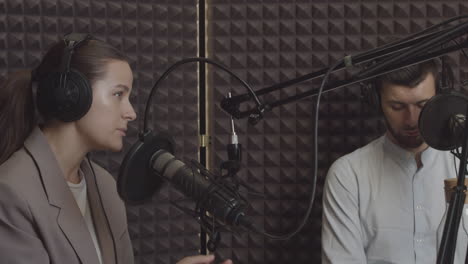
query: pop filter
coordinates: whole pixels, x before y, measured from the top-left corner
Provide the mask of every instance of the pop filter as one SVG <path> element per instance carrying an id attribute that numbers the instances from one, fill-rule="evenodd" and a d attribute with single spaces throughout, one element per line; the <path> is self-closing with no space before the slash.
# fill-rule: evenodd
<path id="1" fill-rule="evenodd" d="M 120 168 L 117 183 L 117 188 L 119 196 L 127 203 L 132 204 L 139 204 L 143 203 L 151 198 L 155 192 L 161 188 L 164 182 L 164 179 L 155 173 L 151 166 L 151 159 L 156 151 L 163 149 L 173 154 L 174 150 L 174 141 L 169 135 L 162 133 L 155 135 L 150 131 L 144 134 L 140 134 L 138 141 L 130 149 L 125 156 Z"/>
<path id="2" fill-rule="evenodd" d="M 457 92 L 438 94 L 427 101 L 422 110 L 419 119 L 419 130 L 424 141 L 430 146 L 435 149 L 442 150 L 451 150 L 459 147 L 462 143 L 463 139 L 464 125 L 466 117 L 468 104 L 468 97 Z"/>

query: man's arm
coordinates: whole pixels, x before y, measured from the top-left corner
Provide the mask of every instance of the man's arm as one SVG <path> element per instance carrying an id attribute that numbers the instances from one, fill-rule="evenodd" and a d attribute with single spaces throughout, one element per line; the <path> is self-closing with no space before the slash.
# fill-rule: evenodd
<path id="1" fill-rule="evenodd" d="M 340 159 L 332 165 L 328 173 L 324 187 L 323 200 L 322 244 L 322 263 L 357 263 L 361 264 L 367 262 L 362 237 L 361 226 L 359 214 L 358 186 L 356 178 L 352 169 L 344 159 Z"/>

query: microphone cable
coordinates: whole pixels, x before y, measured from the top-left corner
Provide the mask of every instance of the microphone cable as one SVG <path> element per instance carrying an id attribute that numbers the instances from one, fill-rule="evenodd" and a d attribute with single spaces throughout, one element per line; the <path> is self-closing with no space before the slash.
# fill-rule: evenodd
<path id="1" fill-rule="evenodd" d="M 296 235 L 306 224 L 312 210 L 315 197 L 318 175 L 318 130 L 319 110 L 321 95 L 328 81 L 330 74 L 340 65 L 344 62 L 345 58 L 343 58 L 330 67 L 324 76 L 317 96 L 315 111 L 315 126 L 313 138 L 314 138 L 314 172 L 312 182 L 312 189 L 307 210 L 299 226 L 290 232 L 285 234 L 272 234 L 263 230 L 252 228 L 249 230 L 255 233 L 261 234 L 272 240 L 286 240 Z M 143 131 L 147 131 L 148 117 L 149 113 L 150 103 L 160 83 L 174 70 L 181 65 L 194 62 L 202 62 L 211 64 L 221 69 L 231 75 L 237 80 L 246 88 L 256 104 L 258 109 L 264 108 L 262 104 L 253 90 L 248 84 L 225 66 L 210 59 L 197 57 L 194 57 L 181 60 L 175 63 L 166 70 L 160 77 L 153 86 L 146 104 L 144 118 Z"/>
<path id="2" fill-rule="evenodd" d="M 146 103 L 144 117 L 143 132 L 145 133 L 147 132 L 147 128 L 149 112 L 150 107 L 152 99 L 157 89 L 159 84 L 174 70 L 181 65 L 193 62 L 201 62 L 211 64 L 221 69 L 232 76 L 242 84 L 248 91 L 250 95 L 254 100 L 256 104 L 258 109 L 262 109 L 263 105 L 249 84 L 248 84 L 238 76 L 227 68 L 227 67 L 217 62 L 210 59 L 198 57 L 192 57 L 194 58 L 189 58 L 181 60 L 175 63 L 168 68 L 160 77 L 155 83 L 150 92 L 150 94 Z"/>
<path id="3" fill-rule="evenodd" d="M 264 235 L 268 238 L 275 240 L 286 240 L 297 234 L 305 225 L 311 213 L 315 196 L 318 173 L 318 131 L 319 109 L 321 96 L 331 74 L 336 68 L 346 62 L 347 56 L 337 62 L 331 67 L 327 71 L 322 80 L 320 88 L 317 95 L 317 99 L 315 107 L 315 118 L 314 116 L 315 125 L 313 137 L 314 139 L 314 147 L 313 151 L 314 155 L 314 170 L 312 182 L 312 192 L 309 200 L 309 204 L 303 219 L 297 228 L 288 233 L 279 235 L 269 233 L 263 230 L 252 229 L 249 231 Z M 159 84 L 174 70 L 181 65 L 193 62 L 207 63 L 216 66 L 229 74 L 237 80 L 247 89 L 249 94 L 256 104 L 259 110 L 264 109 L 264 105 L 262 104 L 253 90 L 247 83 L 226 67 L 212 60 L 205 58 L 195 57 L 181 60 L 175 63 L 166 70 L 156 82 L 152 88 L 148 99 L 146 103 L 144 117 L 143 132 L 146 133 L 147 129 L 150 104 Z M 408 37 L 396 42 L 387 44 L 380 48 L 380 49 L 406 41 L 417 36 L 419 36 L 436 28 L 457 20 L 468 18 L 468 15 L 462 15 L 432 26 Z M 462 50 L 462 51 L 466 58 L 466 53 Z M 351 63 L 351 66 L 356 66 Z"/>

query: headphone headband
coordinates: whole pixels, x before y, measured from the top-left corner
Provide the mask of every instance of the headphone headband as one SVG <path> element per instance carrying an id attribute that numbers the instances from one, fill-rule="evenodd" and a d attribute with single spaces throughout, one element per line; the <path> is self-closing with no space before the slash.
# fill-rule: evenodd
<path id="1" fill-rule="evenodd" d="M 74 52 L 74 51 L 86 41 L 94 38 L 89 34 L 70 33 L 70 34 L 65 35 L 63 38 L 64 44 L 65 42 L 65 47 L 63 51 L 62 58 L 60 66 L 60 71 L 64 73 L 68 73 L 70 70 L 71 59 Z"/>

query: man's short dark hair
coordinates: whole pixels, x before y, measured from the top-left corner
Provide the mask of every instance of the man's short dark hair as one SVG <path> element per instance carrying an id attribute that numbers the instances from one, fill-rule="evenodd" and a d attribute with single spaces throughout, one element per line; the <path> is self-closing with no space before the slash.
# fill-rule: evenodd
<path id="1" fill-rule="evenodd" d="M 432 73 L 437 86 L 439 75 L 438 68 L 437 64 L 435 60 L 430 60 L 418 64 L 399 69 L 383 75 L 376 77 L 375 82 L 375 87 L 379 93 L 384 84 L 391 84 L 412 87 L 416 86 L 425 79 L 428 73 Z"/>

